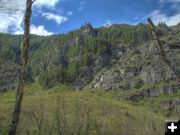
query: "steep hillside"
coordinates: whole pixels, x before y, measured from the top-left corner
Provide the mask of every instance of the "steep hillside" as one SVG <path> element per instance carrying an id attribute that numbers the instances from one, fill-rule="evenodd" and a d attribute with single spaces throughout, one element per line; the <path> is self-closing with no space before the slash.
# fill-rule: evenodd
<path id="1" fill-rule="evenodd" d="M 115 24 L 109 27 L 94 28 L 88 23 L 80 28 L 65 35 L 55 35 L 44 37 L 33 35 L 31 37 L 30 62 L 27 82 L 37 82 L 44 88 L 48 89 L 59 84 L 63 84 L 71 86 L 76 90 L 98 88 L 108 91 L 126 92 L 131 93 L 126 99 L 138 102 L 147 97 L 156 97 L 167 94 L 177 93 L 180 87 L 175 78 L 173 73 L 162 59 L 156 46 L 156 44 L 148 27 L 146 24 L 140 24 L 133 26 L 122 24 L 121 25 Z M 16 86 L 18 70 L 17 64 L 19 63 L 20 55 L 20 43 L 23 36 L 17 36 L 2 34 L 0 34 L 0 57 L 1 61 L 0 66 L 0 91 L 3 92 L 12 89 Z M 173 63 L 175 68 L 178 73 L 180 72 L 180 25 L 169 27 L 163 23 L 158 25 L 158 34 L 163 41 L 163 45 L 168 56 Z"/>
<path id="2" fill-rule="evenodd" d="M 67 135 L 71 134 L 76 135 L 120 135 L 138 135 L 143 134 L 152 135 L 159 135 L 164 133 L 164 121 L 166 118 L 160 115 L 150 111 L 146 107 L 138 106 L 134 106 L 124 101 L 119 101 L 114 99 L 113 93 L 107 93 L 101 90 L 92 90 L 80 92 L 75 92 L 69 88 L 62 86 L 58 86 L 51 89 L 47 91 L 43 90 L 36 84 L 30 84 L 25 89 L 25 94 L 20 123 L 18 130 L 18 135 L 40 135 L 56 135 L 58 134 Z M 15 92 L 11 91 L 13 92 L 8 92 L 2 95 L 0 93 L 0 135 L 6 135 L 9 124 L 9 118 L 13 105 L 15 97 Z"/>
<path id="3" fill-rule="evenodd" d="M 131 76 L 136 77 L 141 73 L 141 80 L 145 83 L 149 83 L 150 80 L 145 79 L 150 73 L 144 74 L 143 75 L 143 71 L 146 72 L 145 69 L 147 64 L 152 61 L 153 63 L 160 62 L 164 64 L 159 56 L 148 27 L 144 24 L 140 24 L 136 26 L 125 25 L 113 25 L 110 27 L 103 27 L 95 29 L 89 24 L 85 24 L 78 30 L 73 31 L 65 35 L 56 35 L 45 37 L 41 37 L 32 35 L 31 40 L 30 56 L 31 58 L 30 60 L 29 77 L 39 82 L 44 88 L 49 88 L 58 84 L 61 83 L 69 84 L 73 86 L 78 89 L 81 89 L 92 81 L 97 74 L 105 68 L 111 68 L 115 66 L 115 65 L 122 69 L 131 66 L 132 72 L 130 68 L 128 77 Z M 0 34 L 0 40 L 1 54 L 0 59 L 6 61 L 7 65 L 10 63 L 18 64 L 20 53 L 20 42 L 22 38 L 21 36 L 16 36 Z M 170 58 L 174 60 L 176 65 L 178 60 L 179 42 L 177 37 L 179 33 L 179 26 L 176 26 L 176 28 L 169 28 L 164 24 L 160 24 L 158 28 L 159 28 L 159 35 L 164 38 L 167 42 L 167 48 L 170 48 L 171 54 Z M 1 91 L 7 91 L 6 84 L 14 84 L 11 81 L 7 82 L 1 82 Z M 162 72 L 167 71 L 168 77 L 164 78 L 167 80 L 173 79 L 168 68 L 160 70 Z M 152 80 L 152 83 L 159 82 L 165 77 L 160 75 L 158 76 L 159 80 Z M 161 69 L 161 64 L 157 65 L 156 64 L 157 72 Z M 118 89 L 116 88 L 106 88 L 104 89 Z M 156 58 L 156 61 L 151 58 L 152 57 Z M 179 65 L 177 65 L 177 70 L 179 70 Z M 0 74 L 5 70 L 0 70 Z M 7 74 L 6 79 L 10 78 Z M 4 64 L 1 64 L 2 68 L 3 69 Z M 16 83 L 16 79 L 14 79 L 14 83 Z M 151 69 L 146 69 L 150 72 Z M 138 75 L 132 75 L 137 73 Z M 151 57 L 151 52 L 153 54 Z M 155 56 L 154 54 L 158 54 Z"/>
<path id="4" fill-rule="evenodd" d="M 107 27 L 93 28 L 88 22 L 79 29 L 63 35 L 41 36 L 31 35 L 30 58 L 27 81 L 27 85 L 25 89 L 25 97 L 20 124 L 18 131 L 19 135 L 40 134 L 46 135 L 53 134 L 78 134 L 109 135 L 126 134 L 137 135 L 143 134 L 152 135 L 164 134 L 164 123 L 165 119 L 180 119 L 180 87 L 174 74 L 163 60 L 156 46 L 156 42 L 153 39 L 151 32 L 146 24 L 140 24 L 133 26 L 122 24 L 116 24 Z M 18 78 L 18 66 L 20 59 L 20 45 L 22 36 L 18 36 L 5 34 L 0 34 L 0 134 L 6 135 L 9 124 L 9 120 L 15 97 L 15 89 Z M 169 27 L 163 23 L 158 25 L 158 34 L 162 41 L 167 55 L 172 62 L 178 74 L 180 71 L 180 25 Z"/>

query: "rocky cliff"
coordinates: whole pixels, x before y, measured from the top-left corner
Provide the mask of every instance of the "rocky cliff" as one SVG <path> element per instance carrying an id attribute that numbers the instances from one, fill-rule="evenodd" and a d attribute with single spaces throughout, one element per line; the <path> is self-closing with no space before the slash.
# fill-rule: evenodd
<path id="1" fill-rule="evenodd" d="M 117 91 L 121 92 L 128 91 L 137 91 L 126 98 L 138 101 L 146 96 L 155 97 L 164 94 L 177 92 L 180 88 L 173 73 L 162 59 L 150 32 L 146 24 L 140 24 L 136 26 L 124 25 L 112 25 L 108 27 L 93 28 L 88 22 L 78 30 L 73 31 L 65 35 L 56 35 L 45 37 L 41 37 L 32 35 L 31 39 L 30 58 L 30 70 L 29 77 L 38 82 L 44 87 L 49 88 L 61 83 L 69 85 L 79 90 L 93 88 L 99 88 L 108 91 Z M 13 88 L 17 82 L 17 65 L 19 61 L 19 45 L 21 40 L 21 36 L 15 36 L 0 34 L 0 43 L 1 53 L 0 57 L 1 61 L 0 66 L 0 76 L 1 80 L 0 85 L 0 91 L 2 92 Z M 163 40 L 163 45 L 168 56 L 173 62 L 177 72 L 180 72 L 180 38 L 180 25 L 169 27 L 164 24 L 158 25 L 159 37 Z M 11 48 L 6 49 L 7 45 Z"/>

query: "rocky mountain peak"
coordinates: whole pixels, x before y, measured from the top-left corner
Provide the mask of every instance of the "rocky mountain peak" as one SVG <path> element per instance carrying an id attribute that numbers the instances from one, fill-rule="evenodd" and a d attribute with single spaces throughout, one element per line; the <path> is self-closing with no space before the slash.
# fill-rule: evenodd
<path id="1" fill-rule="evenodd" d="M 81 29 L 80 29 L 82 34 L 85 35 L 95 35 L 96 33 L 95 29 L 93 27 L 90 23 L 85 23 L 82 27 L 81 25 Z"/>

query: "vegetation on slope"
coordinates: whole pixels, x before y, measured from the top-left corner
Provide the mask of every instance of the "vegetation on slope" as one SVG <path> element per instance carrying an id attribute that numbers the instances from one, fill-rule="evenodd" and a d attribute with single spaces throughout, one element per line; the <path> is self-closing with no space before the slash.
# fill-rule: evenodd
<path id="1" fill-rule="evenodd" d="M 65 35 L 54 35 L 46 37 L 42 37 L 33 35 L 31 37 L 30 55 L 31 73 L 32 78 L 38 78 L 39 82 L 43 87 L 48 88 L 58 84 L 59 83 L 76 83 L 77 79 L 79 79 L 81 70 L 80 68 L 88 66 L 92 73 L 91 77 L 84 82 L 83 86 L 90 82 L 95 74 L 102 68 L 109 65 L 110 63 L 109 59 L 112 55 L 113 50 L 116 50 L 118 44 L 121 43 L 125 46 L 129 46 L 133 44 L 137 44 L 139 42 L 143 42 L 147 41 L 151 39 L 151 34 L 146 24 L 140 24 L 136 26 L 124 25 L 126 24 L 118 25 L 114 25 L 108 28 L 104 27 L 94 29 L 90 24 L 86 24 L 79 29 L 71 32 Z M 5 60 L 3 59 L 18 63 L 20 55 L 20 50 L 19 48 L 22 36 L 17 36 L 2 34 L 0 34 L 0 59 Z M 98 59 L 107 60 L 105 65 L 103 65 L 92 71 L 96 64 L 95 62 L 100 60 Z"/>
<path id="2" fill-rule="evenodd" d="M 163 134 L 164 130 L 164 120 L 173 118 L 175 119 L 180 118 L 179 113 L 179 105 L 180 101 L 179 89 L 177 84 L 173 79 L 171 73 L 158 56 L 156 48 L 151 40 L 151 36 L 149 30 L 146 25 L 140 24 L 136 26 L 122 25 L 113 25 L 108 28 L 105 27 L 94 29 L 88 24 L 78 30 L 70 32 L 66 35 L 55 35 L 46 37 L 42 37 L 31 35 L 31 41 L 30 56 L 31 56 L 28 80 L 35 81 L 35 83 L 31 84 L 26 87 L 25 100 L 23 104 L 23 112 L 21 118 L 21 123 L 17 132 L 21 135 L 26 135 L 73 134 L 95 134 L 99 135 L 120 134 L 124 135 L 128 134 L 137 135 L 144 134 L 155 135 Z M 17 64 L 19 61 L 19 47 L 21 36 L 16 36 L 0 34 L 0 79 L 1 77 L 0 83 L 2 91 L 10 89 L 3 86 L 9 86 L 16 83 L 17 71 Z M 166 45 L 170 58 L 174 58 L 177 65 L 177 70 L 179 70 L 178 60 L 179 60 L 179 26 L 169 28 L 164 24 L 160 24 L 159 29 L 159 33 L 167 43 Z M 9 120 L 15 98 L 15 94 L 12 90 L 8 92 L 0 95 L 0 134 L 6 135 L 9 124 Z M 72 86 L 85 86 L 89 83 L 94 80 L 93 87 L 100 82 L 102 90 L 86 90 L 80 92 Z M 108 90 L 111 92 L 104 92 L 103 90 Z"/>
<path id="3" fill-rule="evenodd" d="M 68 135 L 72 134 L 83 135 L 118 135 L 116 134 L 127 135 L 127 134 L 136 135 L 144 134 L 151 135 L 156 135 L 163 134 L 164 130 L 164 123 L 165 117 L 154 113 L 148 110 L 148 108 L 140 106 L 134 106 L 124 101 L 119 101 L 114 99 L 112 93 L 107 93 L 101 90 L 93 90 L 78 92 L 76 92 L 69 87 L 60 85 L 48 90 L 44 90 L 36 84 L 31 84 L 26 87 L 25 92 L 25 97 L 23 105 L 21 118 L 19 127 L 18 128 L 18 135 L 54 135 L 59 134 Z M 8 92 L 0 95 L 0 134 L 3 135 L 7 134 L 7 131 L 9 123 L 9 118 L 13 105 L 15 97 L 15 94 L 12 90 Z"/>

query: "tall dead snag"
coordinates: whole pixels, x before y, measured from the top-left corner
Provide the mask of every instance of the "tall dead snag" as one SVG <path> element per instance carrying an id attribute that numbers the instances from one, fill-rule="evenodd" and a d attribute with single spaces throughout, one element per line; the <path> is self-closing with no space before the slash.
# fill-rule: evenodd
<path id="1" fill-rule="evenodd" d="M 163 47 L 162 42 L 159 38 L 158 35 L 158 33 L 154 24 L 150 18 L 147 19 L 147 20 L 149 24 L 149 26 L 155 39 L 157 43 L 157 47 L 159 50 L 161 56 L 164 61 L 169 67 L 173 72 L 175 75 L 177 79 L 178 83 L 180 83 L 180 77 L 178 72 L 176 71 L 175 66 L 175 64 L 174 66 L 171 60 L 170 62 L 170 60 L 167 56 Z"/>
<path id="2" fill-rule="evenodd" d="M 30 22 L 32 11 L 32 5 L 35 0 L 27 0 L 26 3 L 26 7 L 24 17 L 24 32 L 23 39 L 21 45 L 21 61 L 19 75 L 19 79 L 17 89 L 16 97 L 15 106 L 12 116 L 9 130 L 8 135 L 16 135 L 16 131 L 18 126 L 20 114 L 21 112 L 21 107 L 23 99 L 24 91 L 23 91 L 25 83 L 26 74 L 27 74 L 28 56 L 29 47 L 30 29 Z"/>

